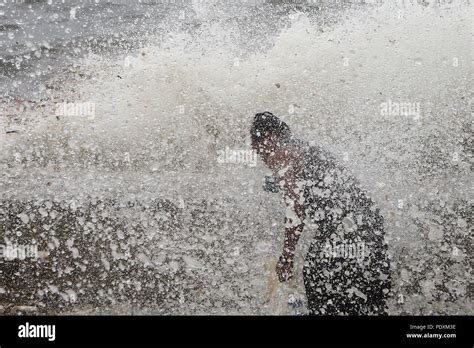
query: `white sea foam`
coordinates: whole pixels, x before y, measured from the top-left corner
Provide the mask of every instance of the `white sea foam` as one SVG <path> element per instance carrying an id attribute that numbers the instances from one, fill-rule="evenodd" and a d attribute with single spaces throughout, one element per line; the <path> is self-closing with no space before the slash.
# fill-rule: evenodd
<path id="1" fill-rule="evenodd" d="M 260 194 L 263 168 L 217 164 L 218 150 L 227 147 L 248 148 L 248 131 L 253 114 L 267 109 L 287 121 L 298 136 L 330 148 L 354 172 L 381 207 L 386 220 L 390 252 L 396 254 L 403 250 L 416 252 L 408 261 L 394 255 L 395 275 L 405 261 L 412 268 L 427 255 L 415 255 L 428 247 L 437 249 L 441 245 L 430 245 L 414 226 L 415 221 L 425 222 L 434 219 L 434 213 L 420 210 L 421 202 L 443 198 L 451 212 L 459 201 L 469 198 L 469 179 L 468 154 L 461 144 L 470 115 L 468 99 L 472 83 L 472 64 L 470 7 L 460 2 L 441 8 L 389 3 L 373 9 L 355 12 L 332 27 L 323 30 L 303 13 L 293 14 L 291 25 L 274 37 L 272 46 L 240 57 L 233 37 L 240 34 L 234 24 L 224 21 L 210 21 L 193 33 L 172 32 L 159 42 L 113 61 L 91 56 L 82 67 L 93 77 L 77 86 L 73 102 L 90 102 L 95 104 L 95 118 L 58 119 L 49 116 L 26 133 L 4 139 L 2 157 L 11 160 L 16 152 L 23 156 L 32 146 L 59 162 L 60 174 L 47 165 L 38 167 L 31 158 L 28 171 L 19 165 L 6 167 L 1 184 L 3 197 L 18 197 L 26 194 L 49 195 L 101 194 L 112 191 L 143 197 L 164 196 L 189 199 L 232 198 L 246 215 L 258 220 L 262 214 L 282 218 L 284 214 L 279 197 Z M 379 106 L 388 100 L 420 104 L 421 116 L 417 119 L 381 114 Z M 282 223 L 271 232 L 253 231 L 278 250 L 281 242 L 276 236 L 282 229 Z M 407 300 L 402 307 L 392 303 L 391 312 L 417 312 L 418 306 Z M 35 185 L 39 177 L 52 179 L 52 189 L 48 191 Z M 445 311 L 462 312 L 465 297 Z M 395 206 L 400 199 L 409 206 L 402 212 Z M 258 274 L 260 262 L 251 263 L 252 274 Z M 397 278 L 396 292 L 407 291 Z M 459 161 L 451 161 L 455 153 L 462 154 Z M 462 264 L 457 271 L 460 277 L 466 265 Z M 299 266 L 305 249 L 300 247 Z M 273 258 L 276 254 L 268 253 L 264 257 Z M 441 311 L 433 306 L 426 310 Z M 203 17 L 211 12 L 202 10 Z M 116 172 L 101 172 L 115 168 Z M 78 162 L 88 164 L 77 167 Z"/>

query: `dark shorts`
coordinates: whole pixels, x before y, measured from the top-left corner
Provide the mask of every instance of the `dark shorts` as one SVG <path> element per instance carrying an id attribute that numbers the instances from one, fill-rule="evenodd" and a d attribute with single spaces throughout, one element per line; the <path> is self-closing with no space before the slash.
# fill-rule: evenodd
<path id="1" fill-rule="evenodd" d="M 315 315 L 381 315 L 386 314 L 386 299 L 389 293 L 391 284 L 389 261 L 386 254 L 386 248 L 383 244 L 367 243 L 359 238 L 340 242 L 318 239 L 313 241 L 306 256 L 303 271 L 304 281 L 310 314 Z"/>

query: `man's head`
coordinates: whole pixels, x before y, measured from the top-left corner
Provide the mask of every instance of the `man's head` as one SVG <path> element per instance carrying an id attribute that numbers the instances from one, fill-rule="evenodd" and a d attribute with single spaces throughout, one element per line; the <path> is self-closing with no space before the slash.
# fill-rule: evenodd
<path id="1" fill-rule="evenodd" d="M 266 162 L 268 158 L 275 150 L 278 147 L 282 144 L 282 141 L 291 137 L 291 132 L 287 124 L 282 121 L 271 113 L 269 112 L 263 112 L 255 115 L 251 130 L 250 131 L 252 148 L 256 150 L 258 154 L 262 156 L 262 159 Z"/>

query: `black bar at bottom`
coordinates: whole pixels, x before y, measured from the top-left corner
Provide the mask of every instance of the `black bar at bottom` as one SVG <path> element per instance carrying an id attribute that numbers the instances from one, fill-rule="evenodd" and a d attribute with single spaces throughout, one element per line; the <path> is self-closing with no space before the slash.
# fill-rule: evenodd
<path id="1" fill-rule="evenodd" d="M 112 344 L 174 344 L 207 345 L 246 344 L 265 345 L 283 344 L 291 346 L 299 344 L 406 344 L 415 346 L 424 345 L 447 345 L 451 346 L 466 345 L 472 346 L 473 340 L 472 331 L 474 327 L 471 316 L 422 316 L 346 317 L 318 317 L 302 316 L 280 317 L 200 316 L 9 316 L 0 317 L 0 347 L 5 348 L 15 345 L 23 345 Z M 52 328 L 42 325 L 54 325 L 54 340 L 52 340 Z M 30 337 L 42 333 L 45 337 Z"/>

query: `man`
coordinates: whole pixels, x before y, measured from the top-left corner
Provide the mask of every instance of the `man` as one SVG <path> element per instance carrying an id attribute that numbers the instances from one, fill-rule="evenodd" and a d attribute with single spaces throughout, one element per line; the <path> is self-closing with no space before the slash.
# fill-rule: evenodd
<path id="1" fill-rule="evenodd" d="M 282 254 L 279 259 L 276 270 L 279 279 L 282 283 L 292 277 L 296 245 L 305 225 L 314 231 L 315 235 L 305 259 L 303 270 L 304 281 L 310 315 L 385 315 L 386 307 L 385 301 L 390 291 L 390 267 L 384 240 L 383 219 L 373 202 L 360 187 L 356 179 L 344 168 L 337 164 L 332 156 L 317 146 L 309 146 L 293 137 L 288 125 L 269 112 L 256 114 L 250 131 L 252 146 L 271 170 L 275 181 L 283 191 L 287 212 L 285 220 L 285 236 Z"/>

